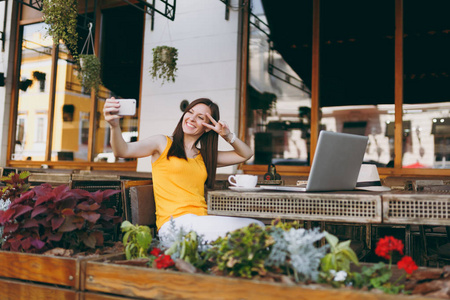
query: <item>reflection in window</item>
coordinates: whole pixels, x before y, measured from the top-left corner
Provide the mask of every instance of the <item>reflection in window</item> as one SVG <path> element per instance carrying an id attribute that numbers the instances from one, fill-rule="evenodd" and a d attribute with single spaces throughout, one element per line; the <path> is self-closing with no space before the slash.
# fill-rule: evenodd
<path id="1" fill-rule="evenodd" d="M 253 147 L 255 155 L 247 164 L 305 165 L 309 165 L 310 113 L 311 101 L 309 88 L 301 76 L 308 78 L 311 62 L 311 26 L 304 26 L 295 32 L 290 32 L 289 38 L 293 38 L 296 34 L 295 41 L 287 39 L 272 31 L 272 25 L 280 21 L 288 23 L 294 21 L 287 17 L 282 20 L 276 20 L 266 17 L 265 10 L 283 9 L 283 5 L 279 4 L 274 5 L 273 1 L 263 1 L 257 0 L 252 2 L 249 29 L 249 61 L 247 111 L 247 143 Z M 303 1 L 304 22 L 310 24 L 312 12 L 305 4 L 311 1 Z M 288 61 L 284 59 L 292 49 L 299 55 L 289 55 L 290 58 L 297 57 L 296 61 Z M 284 24 L 289 28 L 290 24 Z M 292 62 L 296 67 L 292 67 Z"/>
<path id="2" fill-rule="evenodd" d="M 101 46 L 100 53 L 102 60 L 102 79 L 105 87 L 111 91 L 111 95 L 117 98 L 132 99 L 136 99 L 137 107 L 137 112 L 140 104 L 140 83 L 143 39 L 143 31 L 144 13 L 132 6 L 124 6 L 106 9 L 102 11 L 102 33 L 101 35 L 104 39 Z M 106 96 L 100 96 L 97 100 L 97 114 L 98 118 L 96 124 L 94 140 L 94 155 L 93 160 L 96 162 L 123 162 L 130 159 L 116 158 L 113 153 L 110 144 L 110 132 L 108 123 L 104 120 L 103 111 Z M 126 116 L 121 119 L 121 127 L 124 140 L 128 142 L 137 140 L 138 134 L 138 115 L 133 116 Z M 116 22 L 119 18 L 122 22 Z"/>
<path id="3" fill-rule="evenodd" d="M 450 58 L 448 54 L 450 50 L 450 20 L 447 13 L 450 9 L 450 2 L 446 1 L 431 0 L 425 4 L 415 1 L 404 1 L 404 79 L 404 103 L 403 107 L 404 119 L 410 120 L 411 136 L 410 141 L 402 160 L 403 168 L 450 168 L 450 140 Z"/>
<path id="4" fill-rule="evenodd" d="M 91 109 L 91 104 L 90 93 L 85 93 L 82 88 L 77 76 L 78 69 L 72 57 L 67 48 L 64 44 L 59 44 L 56 86 L 53 126 L 52 151 L 51 160 L 66 161 L 87 161 L 88 157 L 89 127 L 89 113 Z"/>
<path id="5" fill-rule="evenodd" d="M 89 113 L 86 113 L 82 112 L 80 118 L 80 144 L 83 145 L 88 145 L 89 129 Z"/>
<path id="6" fill-rule="evenodd" d="M 33 78 L 39 82 L 39 88 L 40 92 L 45 92 L 46 75 L 47 74 L 42 72 L 36 71 L 34 71 L 33 74 Z"/>
<path id="7" fill-rule="evenodd" d="M 49 103 L 49 94 L 45 88 L 45 83 L 47 76 L 51 76 L 51 71 L 52 59 L 51 54 L 53 42 L 47 35 L 44 23 L 21 26 L 20 34 L 22 47 L 20 54 L 20 73 L 18 86 L 19 88 L 17 108 L 18 114 L 16 124 L 16 134 L 14 143 L 15 145 L 11 159 L 16 160 L 44 160 L 47 134 L 47 114 Z"/>
<path id="8" fill-rule="evenodd" d="M 47 116 L 41 115 L 37 117 L 36 122 L 36 143 L 44 143 L 46 139 L 47 125 Z"/>
<path id="9" fill-rule="evenodd" d="M 386 134 L 387 124 L 394 121 L 394 50 L 395 11 L 394 2 L 389 0 L 378 1 L 376 7 L 367 1 L 353 0 L 344 1 L 322 0 L 320 14 L 320 84 L 319 101 L 322 116 L 321 120 L 322 128 L 327 130 L 368 136 L 369 140 L 364 159 L 365 163 L 373 163 L 380 167 L 393 167 L 393 155 L 394 135 Z"/>

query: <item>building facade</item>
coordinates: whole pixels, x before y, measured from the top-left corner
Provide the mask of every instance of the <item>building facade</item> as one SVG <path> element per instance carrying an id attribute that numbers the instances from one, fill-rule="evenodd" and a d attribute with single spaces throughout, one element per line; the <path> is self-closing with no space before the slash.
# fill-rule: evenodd
<path id="1" fill-rule="evenodd" d="M 103 118 L 102 109 L 105 99 L 111 97 L 137 99 L 138 115 L 122 119 L 124 140 L 131 141 L 157 134 L 171 135 L 182 113 L 183 103 L 202 97 L 210 98 L 220 106 L 222 119 L 254 148 L 256 156 L 238 168 L 246 172 L 263 174 L 271 163 L 277 165 L 277 171 L 289 175 L 308 175 L 319 131 L 326 130 L 366 135 L 370 138 L 364 161 L 378 165 L 381 175 L 450 175 L 450 61 L 447 54 L 450 49 L 450 22 L 444 13 L 449 5 L 444 1 L 432 1 L 424 8 L 420 1 L 384 0 L 375 5 L 354 0 L 338 4 L 330 0 L 308 0 L 283 3 L 266 0 L 221 0 L 155 1 L 154 11 L 144 1 L 96 0 L 78 2 L 79 52 L 96 53 L 102 64 L 102 85 L 98 94 L 84 89 L 78 77 L 79 70 L 65 44 L 54 45 L 43 22 L 39 2 L 5 0 L 0 3 L 0 13 L 3 17 L 3 38 L 0 69 L 5 79 L 0 91 L 1 119 L 2 123 L 0 165 L 12 167 L 40 167 L 151 172 L 150 158 L 128 160 L 114 157 L 109 142 L 109 128 Z M 175 82 L 164 83 L 150 76 L 154 48 L 163 45 L 177 48 L 179 54 Z M 237 166 L 218 170 L 223 173 L 235 173 Z M 225 150 L 231 147 L 221 139 L 219 148 Z M 86 47 L 90 31 L 93 38 L 93 45 Z"/>

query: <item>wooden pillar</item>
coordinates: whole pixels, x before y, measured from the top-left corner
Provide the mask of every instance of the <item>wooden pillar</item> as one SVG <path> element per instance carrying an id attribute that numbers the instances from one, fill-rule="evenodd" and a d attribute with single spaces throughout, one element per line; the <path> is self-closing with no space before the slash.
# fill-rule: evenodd
<path id="1" fill-rule="evenodd" d="M 88 161 L 92 163 L 95 153 L 95 135 L 97 130 L 96 125 L 100 121 L 97 118 L 97 113 L 98 101 L 97 96 L 94 90 L 92 88 L 91 93 L 91 105 L 90 110 L 91 114 L 89 120 L 89 128 L 88 151 Z M 93 28 L 95 33 L 94 48 L 96 57 L 99 57 L 99 51 L 101 23 L 101 0 L 97 0 L 94 11 L 95 17 L 95 27 Z M 88 169 L 92 169 L 92 165 L 90 165 Z"/>
<path id="2" fill-rule="evenodd" d="M 240 71 L 240 83 L 239 87 L 240 91 L 239 112 L 239 129 L 238 135 L 241 140 L 245 141 L 246 136 L 247 110 L 247 95 L 248 91 L 247 87 L 248 79 L 248 71 L 249 31 L 249 1 L 245 1 L 243 10 L 242 10 L 240 18 L 242 34 L 241 39 Z"/>
<path id="3" fill-rule="evenodd" d="M 394 94 L 395 98 L 395 122 L 394 145 L 394 169 L 402 169 L 403 139 L 403 125 L 402 121 L 403 103 L 403 0 L 396 0 L 395 3 L 395 90 Z"/>
<path id="4" fill-rule="evenodd" d="M 57 45 L 53 45 L 52 52 L 52 65 L 50 82 L 49 101 L 47 117 L 47 134 L 45 156 L 45 161 L 51 161 L 51 155 L 53 135 L 53 131 L 54 111 L 56 99 L 57 72 L 58 66 L 59 44 L 55 44 Z"/>
<path id="5" fill-rule="evenodd" d="M 320 81 L 319 83 L 320 61 L 320 0 L 313 0 L 313 11 L 312 40 L 312 72 L 311 95 L 311 120 L 310 124 L 311 128 L 310 143 L 310 164 L 311 166 L 314 157 L 319 131 L 319 111 L 320 107 L 319 103 L 320 97 L 319 93 L 319 89 Z"/>

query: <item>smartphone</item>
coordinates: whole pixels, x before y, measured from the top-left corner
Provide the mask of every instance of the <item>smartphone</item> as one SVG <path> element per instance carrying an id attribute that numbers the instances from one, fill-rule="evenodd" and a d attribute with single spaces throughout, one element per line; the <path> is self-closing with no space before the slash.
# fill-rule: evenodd
<path id="1" fill-rule="evenodd" d="M 120 105 L 119 111 L 118 114 L 120 116 L 134 116 L 136 113 L 136 100 L 134 99 L 116 99 L 119 101 Z"/>

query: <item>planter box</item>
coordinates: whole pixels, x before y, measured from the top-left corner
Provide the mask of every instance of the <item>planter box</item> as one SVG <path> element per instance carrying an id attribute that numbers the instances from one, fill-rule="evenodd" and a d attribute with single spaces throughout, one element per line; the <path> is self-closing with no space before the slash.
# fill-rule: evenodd
<path id="1" fill-rule="evenodd" d="M 53 284 L 68 287 L 79 290 L 84 279 L 82 270 L 86 261 L 106 258 L 112 255 L 92 256 L 81 258 L 72 258 L 52 256 L 37 254 L 33 254 L 5 251 L 0 251 L 0 277 L 14 279 L 31 281 L 39 283 Z M 113 256 L 118 256 L 115 253 Z"/>
<path id="2" fill-rule="evenodd" d="M 76 300 L 80 299 L 79 292 L 69 289 L 59 288 L 43 285 L 28 283 L 23 282 L 14 280 L 0 279 L 0 299 L 5 300 L 29 299 L 38 300 Z"/>
<path id="3" fill-rule="evenodd" d="M 117 296 L 108 295 L 96 293 L 92 293 L 87 292 L 83 293 L 82 294 L 82 300 L 123 300 L 132 299 L 132 298 Z"/>
<path id="4" fill-rule="evenodd" d="M 305 286 L 297 285 L 289 285 L 251 280 L 200 274 L 193 274 L 148 268 L 120 265 L 109 262 L 87 261 L 85 267 L 85 282 L 82 290 L 93 292 L 99 292 L 143 299 L 263 299 L 330 299 L 357 300 L 361 299 L 380 300 L 408 299 L 413 300 L 431 298 L 416 296 L 392 295 L 380 293 L 365 292 L 356 290 L 327 288 L 316 285 Z M 115 259 L 124 259 L 123 255 Z M 90 298 L 93 300 L 102 298 Z"/>
<path id="5" fill-rule="evenodd" d="M 6 251 L 0 251 L 0 277 L 4 277 L 31 281 L 72 287 L 78 289 L 80 285 L 80 272 L 81 264 L 84 259 L 79 259 L 32 254 Z"/>

